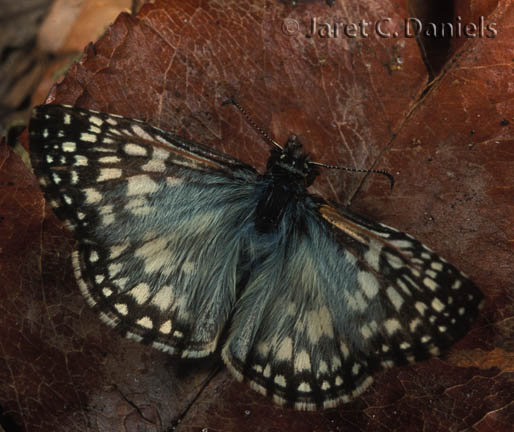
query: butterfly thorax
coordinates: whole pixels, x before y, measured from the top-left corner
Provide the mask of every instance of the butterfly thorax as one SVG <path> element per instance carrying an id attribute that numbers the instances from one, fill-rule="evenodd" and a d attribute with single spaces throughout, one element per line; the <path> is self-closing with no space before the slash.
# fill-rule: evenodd
<path id="1" fill-rule="evenodd" d="M 301 143 L 293 136 L 287 142 L 283 149 L 273 148 L 267 163 L 267 171 L 262 177 L 265 187 L 259 200 L 256 216 L 256 227 L 261 232 L 272 232 L 277 228 L 288 208 L 292 206 L 307 195 L 307 188 L 312 184 L 319 173 L 317 167 L 310 163 L 309 155 L 301 151 Z"/>

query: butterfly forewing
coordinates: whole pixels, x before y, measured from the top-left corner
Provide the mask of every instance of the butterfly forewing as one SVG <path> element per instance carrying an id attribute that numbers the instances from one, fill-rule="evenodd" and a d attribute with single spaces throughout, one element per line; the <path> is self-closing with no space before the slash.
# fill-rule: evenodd
<path id="1" fill-rule="evenodd" d="M 466 333 L 476 315 L 483 295 L 467 277 L 411 236 L 386 226 L 369 221 L 342 207 L 337 208 L 310 194 L 296 182 L 303 169 L 309 170 L 305 155 L 286 145 L 292 165 L 278 154 L 275 167 L 262 175 L 236 159 L 135 120 L 76 108 L 51 105 L 37 107 L 29 126 L 32 164 L 47 198 L 56 213 L 72 229 L 78 242 L 72 258 L 77 279 L 87 302 L 98 311 L 103 320 L 127 336 L 173 354 L 188 357 L 202 357 L 214 352 L 226 327 L 227 331 L 222 351 L 223 360 L 238 379 L 248 381 L 254 389 L 273 398 L 278 403 L 300 409 L 328 408 L 355 398 L 371 384 L 374 372 L 437 355 Z M 276 193 L 281 207 L 271 206 L 270 224 L 259 221 L 269 193 Z"/>
<path id="2" fill-rule="evenodd" d="M 173 353 L 191 357 L 206 356 L 215 349 L 217 340 L 234 304 L 241 231 L 250 216 L 247 212 L 253 192 L 247 185 L 255 178 L 255 172 L 232 158 L 217 155 L 182 139 L 141 122 L 106 114 L 50 105 L 37 108 L 30 124 L 31 158 L 42 187 L 56 214 L 74 230 L 79 245 L 73 254 L 73 264 L 81 289 L 89 304 L 99 311 L 103 320 L 127 335 Z M 218 216 L 223 209 L 223 218 Z"/>

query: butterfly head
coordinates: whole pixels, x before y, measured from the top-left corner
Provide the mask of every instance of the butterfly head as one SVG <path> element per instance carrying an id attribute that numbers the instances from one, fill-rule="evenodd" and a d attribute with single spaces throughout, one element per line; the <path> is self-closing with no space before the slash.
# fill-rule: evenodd
<path id="1" fill-rule="evenodd" d="M 280 178 L 287 178 L 296 183 L 301 183 L 305 188 L 311 185 L 319 174 L 319 168 L 311 163 L 310 156 L 302 151 L 302 145 L 294 134 L 288 140 L 284 148 L 273 148 L 267 164 L 267 170 L 272 176 Z"/>

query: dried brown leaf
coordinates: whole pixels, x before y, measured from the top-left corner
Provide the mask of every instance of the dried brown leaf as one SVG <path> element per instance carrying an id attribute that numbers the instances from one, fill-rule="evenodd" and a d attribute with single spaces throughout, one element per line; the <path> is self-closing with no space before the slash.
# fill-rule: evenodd
<path id="1" fill-rule="evenodd" d="M 135 117 L 225 151 L 262 168 L 268 152 L 266 145 L 235 110 L 220 104 L 232 95 L 281 143 L 294 132 L 318 161 L 349 166 L 389 168 L 396 178 L 396 188 L 389 194 L 387 181 L 379 176 L 362 177 L 325 172 L 316 189 L 326 197 L 348 204 L 372 218 L 412 233 L 471 276 L 489 299 L 476 327 L 445 357 L 383 373 L 363 396 L 337 409 L 318 413 L 297 413 L 280 408 L 233 379 L 224 369 L 211 378 L 218 366 L 201 363 L 185 368 L 166 355 L 123 339 L 102 324 L 85 305 L 74 282 L 69 256 L 73 241 L 46 206 L 31 173 L 4 147 L 0 178 L 2 205 L 0 268 L 5 281 L 0 298 L 0 408 L 20 430 L 167 430 L 183 415 L 178 430 L 297 430 L 391 431 L 506 430 L 513 418 L 512 326 L 514 311 L 512 252 L 514 235 L 512 126 L 514 119 L 511 82 L 514 44 L 514 5 L 509 1 L 497 5 L 488 17 L 498 25 L 498 38 L 467 40 L 431 84 L 414 38 L 305 38 L 311 16 L 329 22 L 393 17 L 393 32 L 407 14 L 406 1 L 339 2 L 332 8 L 317 2 L 291 7 L 278 2 L 253 1 L 189 2 L 160 2 L 144 6 L 137 18 L 124 14 L 52 90 L 50 100 Z"/>

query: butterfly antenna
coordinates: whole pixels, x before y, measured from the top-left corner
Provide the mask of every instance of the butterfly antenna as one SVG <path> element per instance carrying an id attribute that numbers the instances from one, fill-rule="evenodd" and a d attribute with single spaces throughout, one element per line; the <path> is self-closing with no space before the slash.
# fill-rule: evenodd
<path id="1" fill-rule="evenodd" d="M 395 183 L 394 178 L 389 172 L 385 170 L 363 169 L 344 167 L 329 165 L 317 162 L 312 162 L 311 160 L 310 164 L 319 166 L 330 169 L 337 169 L 346 171 L 350 172 L 354 172 L 379 174 L 383 175 L 387 177 L 390 183 L 390 187 L 392 192 Z"/>
<path id="2" fill-rule="evenodd" d="M 230 98 L 221 104 L 224 105 L 233 104 L 241 113 L 249 124 L 270 144 L 277 147 L 282 150 L 283 148 L 275 141 L 269 136 L 269 134 L 254 121 L 243 107 L 236 101 L 232 98 Z"/>

